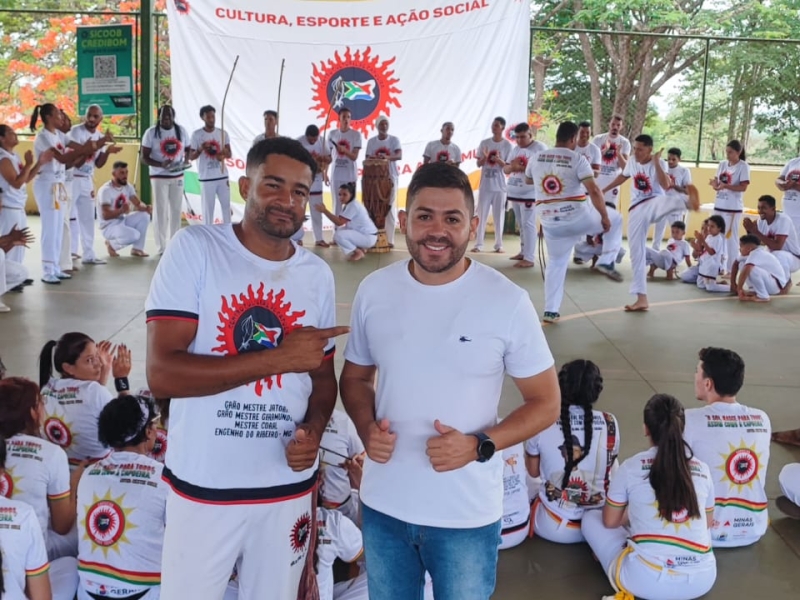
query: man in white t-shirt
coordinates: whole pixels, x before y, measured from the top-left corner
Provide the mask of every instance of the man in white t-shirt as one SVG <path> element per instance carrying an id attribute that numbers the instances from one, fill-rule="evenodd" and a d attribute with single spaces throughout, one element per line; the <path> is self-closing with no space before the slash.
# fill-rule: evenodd
<path id="1" fill-rule="evenodd" d="M 144 250 L 147 229 L 150 221 L 151 208 L 140 201 L 132 185 L 128 183 L 128 164 L 122 161 L 118 161 L 113 164 L 112 178 L 98 190 L 98 208 L 100 228 L 106 241 L 106 246 L 110 256 L 119 257 L 118 251 L 127 246 L 132 245 L 131 256 L 148 257 Z"/>
<path id="2" fill-rule="evenodd" d="M 316 490 L 319 443 L 336 402 L 337 384 L 333 366 L 334 338 L 349 329 L 335 326 L 334 278 L 330 269 L 319 257 L 292 244 L 290 238 L 302 225 L 317 163 L 298 141 L 283 137 L 258 142 L 248 153 L 246 174 L 238 182 L 246 207 L 241 224 L 187 227 L 175 238 L 156 270 L 146 305 L 148 324 L 147 380 L 153 396 L 170 398 L 169 442 L 163 475 L 172 489 L 168 500 L 162 574 L 161 600 L 221 599 L 233 568 L 237 564 L 241 600 L 260 598 L 295 598 L 304 569 L 314 568 L 309 549 L 313 525 L 311 494 Z"/>
<path id="3" fill-rule="evenodd" d="M 265 131 L 257 135 L 253 140 L 252 145 L 264 140 L 278 137 L 278 126 L 279 116 L 277 111 L 269 109 L 271 110 L 265 110 L 263 114 Z"/>
<path id="4" fill-rule="evenodd" d="M 790 160 L 783 168 L 775 183 L 776 187 L 784 193 L 782 201 L 782 207 L 783 213 L 790 217 L 795 225 L 795 229 L 800 231 L 800 156 Z"/>
<path id="5" fill-rule="evenodd" d="M 581 121 L 578 125 L 579 128 L 578 139 L 575 151 L 586 158 L 596 177 L 599 175 L 602 161 L 600 149 L 598 146 L 591 142 L 592 133 L 590 121 Z"/>
<path id="6" fill-rule="evenodd" d="M 361 133 L 351 128 L 350 124 L 352 116 L 351 110 L 345 107 L 340 110 L 338 114 L 339 127 L 329 133 L 328 140 L 333 158 L 333 167 L 330 186 L 334 207 L 334 214 L 339 214 L 341 209 L 338 192 L 341 186 L 348 183 L 352 183 L 357 186 L 357 170 L 356 165 L 362 144 L 362 138 Z"/>
<path id="7" fill-rule="evenodd" d="M 389 126 L 389 119 L 385 116 L 380 116 L 376 122 L 377 135 L 368 140 L 366 148 L 366 158 L 381 158 L 389 161 L 389 173 L 393 183 L 391 198 L 391 210 L 386 216 L 385 228 L 387 240 L 390 247 L 394 247 L 398 209 L 396 201 L 398 186 L 398 161 L 402 160 L 402 148 L 399 139 L 395 136 L 388 134 Z"/>
<path id="8" fill-rule="evenodd" d="M 465 257 L 470 237 L 478 227 L 469 177 L 453 165 L 435 163 L 418 168 L 409 186 L 407 212 L 399 215 L 411 258 L 376 271 L 361 282 L 353 304 L 351 327 L 341 379 L 342 401 L 368 451 L 361 484 L 362 518 L 371 599 L 420 598 L 426 570 L 432 575 L 435 597 L 488 600 L 494 590 L 503 508 L 503 461 L 499 452 L 526 439 L 549 426 L 559 415 L 560 396 L 552 357 L 528 293 L 492 269 Z M 498 425 L 497 410 L 505 374 L 512 377 L 525 402 Z"/>
<path id="9" fill-rule="evenodd" d="M 720 348 L 708 347 L 700 350 L 694 383 L 696 397 L 706 406 L 686 410 L 684 438 L 697 458 L 708 465 L 713 474 L 716 502 L 711 530 L 712 544 L 716 547 L 730 547 L 748 545 L 758 541 L 766 532 L 769 521 L 767 508 L 768 500 L 765 487 L 770 451 L 771 424 L 768 415 L 762 410 L 739 404 L 736 397 L 744 382 L 745 366 L 741 357 L 733 351 Z"/>
<path id="10" fill-rule="evenodd" d="M 328 170 L 331 160 L 330 151 L 322 141 L 319 128 L 312 124 L 307 127 L 304 135 L 297 139 L 317 162 L 318 168 L 309 195 L 309 209 L 315 243 L 318 247 L 329 247 L 323 236 L 322 214 L 314 207 L 323 203 L 323 184 L 330 185 Z"/>
<path id="11" fill-rule="evenodd" d="M 784 213 L 778 213 L 776 207 L 776 199 L 770 195 L 762 195 L 758 201 L 757 207 L 760 218 L 755 222 L 748 218 L 743 219 L 743 226 L 747 233 L 758 238 L 768 251 L 774 255 L 789 274 L 800 271 L 800 239 L 791 218 Z"/>
<path id="12" fill-rule="evenodd" d="M 504 136 L 506 122 L 504 118 L 498 117 L 493 120 L 491 128 L 492 137 L 481 141 L 478 150 L 477 166 L 481 168 L 481 179 L 479 189 L 479 198 L 477 212 L 479 219 L 476 242 L 472 252 L 480 252 L 483 247 L 489 214 L 492 213 L 495 231 L 495 243 L 494 248 L 496 253 L 503 253 L 503 233 L 505 218 L 506 192 L 507 187 L 505 175 L 503 169 L 509 159 L 512 149 L 512 145 Z"/>
<path id="13" fill-rule="evenodd" d="M 188 159 L 192 161 L 197 160 L 198 175 L 201 186 L 202 217 L 204 224 L 215 224 L 214 216 L 217 197 L 219 201 L 223 223 L 231 223 L 230 196 L 230 185 L 227 168 L 224 161 L 231 156 L 230 138 L 227 133 L 215 127 L 215 118 L 216 112 L 213 106 L 207 105 L 200 108 L 200 116 L 205 126 L 194 131 L 189 144 Z"/>
<path id="14" fill-rule="evenodd" d="M 164 254 L 168 243 L 181 228 L 181 218 L 184 195 L 184 171 L 188 165 L 187 160 L 190 140 L 186 129 L 175 122 L 175 111 L 170 105 L 163 105 L 159 111 L 158 123 L 145 132 L 142 142 L 141 153 L 142 161 L 150 167 L 150 179 L 153 195 L 152 203 L 154 208 L 153 223 L 158 254 Z"/>
<path id="15" fill-rule="evenodd" d="M 631 142 L 620 133 L 624 122 L 620 115 L 613 115 L 608 125 L 610 131 L 596 136 L 592 141 L 601 151 L 601 163 L 597 181 L 598 185 L 604 190 L 605 201 L 613 204 L 619 209 L 619 191 L 616 187 L 610 188 L 605 187 L 612 181 L 625 169 L 631 152 Z"/>
<path id="16" fill-rule="evenodd" d="M 670 179 L 671 185 L 670 191 L 686 194 L 688 185 L 692 184 L 692 179 L 690 170 L 680 164 L 682 151 L 676 147 L 668 148 L 668 157 L 667 159 L 668 169 L 667 173 Z M 686 215 L 686 211 L 681 211 L 664 217 L 655 224 L 653 238 L 652 249 L 658 252 L 661 248 L 664 234 L 668 225 L 670 226 L 677 221 L 685 221 Z"/>
<path id="17" fill-rule="evenodd" d="M 790 274 L 786 268 L 766 247 L 762 246 L 760 239 L 753 234 L 746 234 L 739 239 L 739 255 L 732 268 L 730 291 L 738 296 L 741 301 L 764 302 L 769 302 L 771 296 L 787 294 L 791 285 Z"/>
<path id="18" fill-rule="evenodd" d="M 557 130 L 555 147 L 538 153 L 526 170 L 526 181 L 534 185 L 537 192 L 537 211 L 543 231 L 548 254 L 548 262 L 545 275 L 545 303 L 543 321 L 550 323 L 557 323 L 571 253 L 576 243 L 587 236 L 603 236 L 603 252 L 596 267 L 598 271 L 615 281 L 621 281 L 622 277 L 614 266 L 622 241 L 622 216 L 614 209 L 607 206 L 594 178 L 593 170 L 585 158 L 574 150 L 577 143 L 578 127 L 574 122 L 567 121 L 560 124 Z"/>
<path id="19" fill-rule="evenodd" d="M 459 166 L 462 160 L 462 154 L 460 149 L 456 144 L 452 143 L 452 138 L 454 131 L 454 127 L 453 123 L 448 121 L 443 124 L 441 130 L 441 139 L 429 142 L 426 146 L 423 153 L 423 163 L 427 164 L 431 162 L 441 162 L 457 166 Z"/>

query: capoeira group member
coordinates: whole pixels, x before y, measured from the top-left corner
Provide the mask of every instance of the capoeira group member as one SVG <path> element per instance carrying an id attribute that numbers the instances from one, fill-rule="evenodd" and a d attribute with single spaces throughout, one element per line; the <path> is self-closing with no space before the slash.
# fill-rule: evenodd
<path id="1" fill-rule="evenodd" d="M 698 247 L 699 254 L 696 272 L 696 284 L 698 288 L 714 293 L 724 293 L 730 291 L 730 285 L 723 280 L 718 283 L 718 278 L 725 273 L 727 261 L 727 243 L 725 237 L 725 219 L 719 215 L 713 215 L 707 219 L 707 231 L 695 232 L 694 244 Z M 687 281 L 694 275 L 688 271 L 685 277 L 681 276 L 683 281 Z"/>
<path id="2" fill-rule="evenodd" d="M 477 166 L 481 168 L 481 176 L 477 212 L 479 219 L 476 242 L 472 252 L 479 252 L 483 249 L 489 213 L 492 214 L 495 231 L 495 242 L 494 249 L 496 253 L 503 253 L 503 233 L 505 217 L 506 195 L 507 186 L 505 174 L 503 170 L 507 163 L 512 150 L 512 144 L 504 138 L 504 133 L 506 122 L 504 118 L 498 117 L 491 122 L 492 137 L 481 141 L 478 148 Z"/>
<path id="3" fill-rule="evenodd" d="M 503 479 L 503 509 L 500 550 L 509 549 L 517 546 L 531 535 L 531 513 L 530 496 L 525 465 L 524 443 L 519 443 L 503 450 L 502 457 L 504 466 Z"/>
<path id="4" fill-rule="evenodd" d="M 726 256 L 725 271 L 730 273 L 738 253 L 738 239 L 744 205 L 744 194 L 750 184 L 750 167 L 746 161 L 746 154 L 743 145 L 737 140 L 731 140 L 726 147 L 727 159 L 720 162 L 715 177 L 710 179 L 709 183 L 716 193 L 714 208 L 714 215 L 720 215 L 725 221 Z"/>
<path id="5" fill-rule="evenodd" d="M 303 571 L 311 575 L 316 526 L 312 518 L 312 495 L 316 491 L 318 446 L 337 399 L 337 385 L 332 358 L 335 337 L 348 331 L 348 327 L 335 327 L 334 281 L 330 268 L 315 254 L 299 250 L 289 240 L 302 225 L 317 163 L 298 141 L 281 137 L 257 143 L 248 153 L 246 175 L 239 180 L 240 192 L 247 203 L 241 224 L 185 228 L 172 241 L 155 274 L 147 302 L 148 334 L 147 372 L 149 388 L 155 397 L 171 398 L 169 444 L 163 475 L 172 489 L 168 497 L 161 584 L 161 599 L 222 598 L 236 564 L 241 600 L 263 598 L 266 589 L 275 598 L 296 598 Z M 220 347 L 219 314 L 229 319 L 231 337 Z M 293 308 L 288 322 L 274 318 L 274 301 Z M 231 296 L 247 303 L 248 310 L 238 310 L 239 300 L 229 305 Z M 214 268 L 203 268 L 198 255 Z"/>
<path id="6" fill-rule="evenodd" d="M 619 189 L 609 186 L 626 167 L 631 151 L 631 144 L 629 140 L 620 134 L 623 123 L 622 117 L 614 114 L 608 123 L 609 131 L 595 136 L 591 142 L 601 150 L 601 162 L 597 182 L 600 188 L 604 193 L 604 199 L 619 209 Z"/>
<path id="7" fill-rule="evenodd" d="M 561 392 L 561 415 L 559 421 L 525 443 L 527 471 L 533 478 L 541 477 L 543 481 L 534 504 L 533 515 L 534 520 L 533 535 L 558 543 L 571 544 L 585 541 L 581 530 L 581 520 L 586 511 L 602 509 L 612 470 L 616 467 L 620 444 L 619 426 L 614 415 L 592 409 L 603 390 L 603 378 L 597 365 L 587 360 L 574 360 L 562 366 L 558 375 Z"/>
<path id="8" fill-rule="evenodd" d="M 278 137 L 278 128 L 279 116 L 277 111 L 269 109 L 269 110 L 264 111 L 263 115 L 265 131 L 257 135 L 251 144 L 254 145 L 261 141 Z"/>
<path id="9" fill-rule="evenodd" d="M 692 246 L 684 239 L 686 231 L 686 226 L 683 220 L 677 220 L 672 223 L 671 230 L 671 236 L 664 250 L 657 250 L 650 247 L 646 248 L 646 264 L 649 266 L 648 277 L 654 277 L 656 269 L 662 269 L 666 271 L 666 279 L 670 280 L 674 280 L 677 266 L 684 261 L 688 268 L 692 268 L 691 258 L 692 252 Z"/>
<path id="10" fill-rule="evenodd" d="M 349 261 L 357 261 L 364 258 L 366 249 L 372 248 L 377 242 L 377 236 L 378 232 L 365 207 L 355 197 L 355 183 L 348 183 L 340 186 L 337 196 L 337 203 L 340 207 L 339 212 L 335 215 L 321 203 L 313 207 L 318 211 L 326 216 L 337 228 L 332 239 L 341 249 Z"/>
<path id="11" fill-rule="evenodd" d="M 380 116 L 376 122 L 377 135 L 368 140 L 366 148 L 366 158 L 377 158 L 389 160 L 389 173 L 393 184 L 390 202 L 391 210 L 386 216 L 385 228 L 388 246 L 393 248 L 396 234 L 398 212 L 397 201 L 398 182 L 399 174 L 397 164 L 402 158 L 402 149 L 400 141 L 397 137 L 388 134 L 389 126 L 389 119 L 385 116 Z"/>
<path id="12" fill-rule="evenodd" d="M 319 166 L 324 165 L 324 169 L 320 167 L 315 176 L 309 195 L 309 210 L 315 245 L 321 247 L 329 247 L 323 236 L 322 214 L 315 207 L 323 203 L 323 183 L 329 186 L 328 166 L 330 154 L 329 149 L 323 144 L 318 126 L 312 124 L 307 127 L 304 135 L 297 139 L 317 162 Z M 320 160 L 321 156 L 325 159 Z"/>
<path id="13" fill-rule="evenodd" d="M 709 347 L 700 349 L 694 384 L 696 398 L 705 406 L 686 410 L 684 440 L 688 443 L 697 459 L 707 464 L 714 473 L 723 475 L 715 478 L 715 510 L 711 528 L 712 546 L 717 547 L 732 547 L 749 545 L 758 541 L 767 531 L 769 520 L 767 508 L 768 500 L 765 488 L 770 452 L 771 422 L 765 411 L 738 403 L 736 397 L 744 382 L 745 365 L 741 357 L 733 351 L 720 348 Z"/>
<path id="14" fill-rule="evenodd" d="M 460 149 L 456 144 L 452 142 L 452 138 L 454 131 L 454 127 L 453 123 L 448 121 L 443 124 L 441 130 L 441 139 L 429 142 L 426 146 L 423 153 L 423 164 L 427 164 L 433 162 L 440 162 L 450 164 L 458 167 L 462 161 L 462 153 Z"/>
<path id="15" fill-rule="evenodd" d="M 11 308 L 2 301 L 2 296 L 13 290 L 18 292 L 22 291 L 25 284 L 28 280 L 28 269 L 22 264 L 9 259 L 9 254 L 18 247 L 26 247 L 33 242 L 33 237 L 27 228 L 21 230 L 14 227 L 7 235 L 0 235 L 0 313 L 10 312 Z M 0 195 L 0 210 L 2 210 L 2 195 Z"/>
<path id="16" fill-rule="evenodd" d="M 747 233 L 758 238 L 768 251 L 776 257 L 790 275 L 800 269 L 800 238 L 791 218 L 784 213 L 778 213 L 776 209 L 776 199 L 770 195 L 764 195 L 759 198 L 757 207 L 760 218 L 755 222 L 748 218 L 743 219 L 743 226 Z"/>
<path id="17" fill-rule="evenodd" d="M 692 600 L 705 594 L 712 588 L 716 578 L 716 562 L 711 543 L 710 527 L 714 517 L 715 499 L 713 479 L 708 466 L 692 456 L 683 440 L 685 418 L 683 408 L 678 400 L 669 395 L 657 394 L 650 399 L 644 409 L 645 433 L 652 447 L 623 462 L 612 478 L 606 496 L 606 503 L 602 511 L 588 511 L 582 517 L 582 533 L 618 595 L 604 597 L 621 600 L 636 597 L 652 600 Z"/>
<path id="18" fill-rule="evenodd" d="M 330 132 L 327 139 L 331 147 L 333 159 L 333 168 L 330 180 L 334 198 L 334 214 L 340 214 L 341 208 L 338 192 L 342 186 L 351 182 L 355 191 L 357 179 L 357 171 L 356 164 L 362 145 L 362 137 L 360 132 L 351 128 L 350 124 L 352 116 L 350 109 L 342 108 L 338 114 L 338 128 Z"/>
<path id="19" fill-rule="evenodd" d="M 581 121 L 578 125 L 579 129 L 578 140 L 575 151 L 586 158 L 596 176 L 600 175 L 601 163 L 601 152 L 598 146 L 591 142 L 592 133 L 590 121 Z"/>
<path id="20" fill-rule="evenodd" d="M 126 162 L 118 161 L 113 164 L 112 178 L 98 190 L 99 224 L 109 255 L 118 258 L 118 251 L 132 244 L 131 256 L 140 257 L 147 257 L 144 248 L 147 230 L 152 212 L 152 207 L 144 204 L 137 196 L 134 187 L 128 183 L 128 166 Z"/>
<path id="21" fill-rule="evenodd" d="M 576 244 L 574 248 L 573 259 L 574 263 L 580 265 L 590 261 L 593 269 L 599 259 L 603 254 L 603 235 L 600 236 L 587 236 L 586 239 Z M 620 264 L 627 252 L 624 247 L 620 247 L 615 262 Z"/>
<path id="22" fill-rule="evenodd" d="M 776 187 L 783 192 L 782 206 L 783 214 L 791 218 L 796 230 L 800 233 L 800 156 L 792 159 L 783 167 L 779 176 L 775 182 Z"/>
<path id="23" fill-rule="evenodd" d="M 595 236 L 603 234 L 603 253 L 595 269 L 616 281 L 621 281 L 622 277 L 614 267 L 622 239 L 622 217 L 615 209 L 607 207 L 594 178 L 594 173 L 585 158 L 574 151 L 577 142 L 578 126 L 572 122 L 564 122 L 559 125 L 556 135 L 556 147 L 539 152 L 528 165 L 526 171 L 526 181 L 533 184 L 536 191 L 536 211 L 541 222 L 548 253 L 548 262 L 545 274 L 545 303 L 543 321 L 550 323 L 558 322 L 560 316 L 559 312 L 564 290 L 564 284 L 571 253 L 577 242 L 588 235 Z"/>
<path id="24" fill-rule="evenodd" d="M 520 123 L 514 128 L 516 143 L 503 170 L 508 177 L 507 184 L 507 198 L 513 208 L 520 233 L 521 252 L 510 259 L 519 261 L 513 266 L 523 268 L 530 268 L 535 266 L 535 262 L 537 246 L 536 219 L 536 209 L 535 205 L 536 191 L 535 186 L 526 182 L 525 170 L 533 160 L 537 153 L 547 149 L 544 144 L 533 139 L 533 132 L 528 123 Z"/>
<path id="25" fill-rule="evenodd" d="M 320 459 L 322 463 L 322 494 L 321 505 L 327 509 L 339 511 L 356 523 L 360 522 L 357 491 L 351 485 L 348 468 L 348 463 L 361 458 L 364 452 L 364 446 L 356 431 L 351 419 L 343 411 L 335 409 L 322 437 Z"/>
<path id="26" fill-rule="evenodd" d="M 643 134 L 634 139 L 634 156 L 629 159 L 622 173 L 603 188 L 604 193 L 615 188 L 631 178 L 631 205 L 629 209 L 628 230 L 628 237 L 633 274 L 630 293 L 636 296 L 636 300 L 633 304 L 625 306 L 625 311 L 636 312 L 648 310 L 646 266 L 646 239 L 649 226 L 667 215 L 687 209 L 695 211 L 699 209 L 699 199 L 696 188 L 691 185 L 687 186 L 688 195 L 670 189 L 671 182 L 667 173 L 667 166 L 661 157 L 661 149 L 653 155 L 653 139 L 648 135 Z"/>
<path id="27" fill-rule="evenodd" d="M 738 259 L 734 264 L 731 274 L 730 292 L 738 294 L 740 300 L 758 302 L 769 302 L 771 296 L 780 295 L 789 291 L 790 277 L 788 271 L 775 256 L 762 246 L 759 238 L 753 235 L 748 234 L 740 238 L 740 250 Z"/>
<path id="28" fill-rule="evenodd" d="M 202 215 L 204 224 L 214 224 L 216 202 L 218 198 L 221 211 L 222 223 L 231 223 L 230 194 L 230 185 L 225 160 L 231 156 L 230 139 L 226 131 L 223 138 L 223 131 L 215 127 L 215 120 L 216 112 L 213 106 L 207 105 L 200 108 L 200 117 L 204 123 L 204 127 L 195 130 L 191 137 L 187 154 L 188 160 L 193 161 L 198 160 L 198 172 L 201 189 Z"/>
<path id="29" fill-rule="evenodd" d="M 670 179 L 671 185 L 670 189 L 682 194 L 688 194 L 688 186 L 692 183 L 691 170 L 679 164 L 682 153 L 680 149 L 676 147 L 672 147 L 667 150 L 667 161 L 668 169 L 667 173 Z M 660 251 L 665 231 L 668 225 L 672 227 L 675 222 L 685 222 L 686 211 L 684 210 L 665 216 L 655 224 L 652 247 L 656 252 Z"/>

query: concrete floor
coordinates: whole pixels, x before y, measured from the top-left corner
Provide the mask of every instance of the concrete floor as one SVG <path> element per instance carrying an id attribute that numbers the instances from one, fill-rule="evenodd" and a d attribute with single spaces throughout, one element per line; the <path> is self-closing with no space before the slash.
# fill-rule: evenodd
<path id="1" fill-rule="evenodd" d="M 643 405 L 654 392 L 674 393 L 687 406 L 695 405 L 692 382 L 699 348 L 708 345 L 728 347 L 740 352 L 747 365 L 746 383 L 740 401 L 765 409 L 776 428 L 800 427 L 800 412 L 796 404 L 800 389 L 797 348 L 800 341 L 800 291 L 766 305 L 741 304 L 728 297 L 713 296 L 681 283 L 657 280 L 650 285 L 651 312 L 644 314 L 624 314 L 620 307 L 628 301 L 627 283 L 616 284 L 582 267 L 570 265 L 561 323 L 546 328 L 546 335 L 558 364 L 576 358 L 591 358 L 602 368 L 606 387 L 599 406 L 614 413 L 620 421 L 623 459 L 645 448 L 640 419 Z M 38 247 L 34 246 L 25 259 L 37 283 L 20 294 L 8 294 L 3 299 L 14 310 L 0 316 L 0 352 L 11 374 L 37 378 L 37 355 L 44 342 L 70 330 L 84 331 L 95 338 L 128 343 L 134 354 L 133 386 L 144 385 L 145 334 L 143 305 L 157 259 L 119 258 L 105 266 L 85 267 L 73 279 L 57 287 L 39 283 Z M 506 600 L 527 599 L 534 596 L 595 600 L 612 591 L 586 546 L 564 547 L 535 538 L 501 555 L 495 599 Z M 752 548 L 717 551 L 719 575 L 715 588 L 706 598 L 717 600 L 761 599 L 783 600 L 796 599 L 800 588 L 800 522 L 787 519 L 771 505 L 772 524 L 765 538 Z M 345 263 L 338 248 L 313 250 L 330 262 L 336 276 L 338 322 L 348 324 L 352 298 L 360 280 L 373 270 L 408 256 L 405 250 L 370 256 L 356 264 Z M 506 255 L 469 255 L 497 268 L 527 290 L 541 313 L 543 285 L 539 269 L 515 270 L 507 258 L 518 249 L 518 237 L 506 237 Z M 785 463 L 800 460 L 800 452 L 773 444 L 767 480 L 770 499 L 780 495 L 776 475 Z M 513 384 L 507 382 L 501 402 L 501 416 L 506 414 L 520 401 Z M 620 268 L 629 279 L 630 269 L 627 259 Z M 38 235 L 39 223 L 33 217 L 30 228 Z M 106 256 L 98 236 L 97 251 Z M 151 239 L 146 250 L 155 251 Z M 336 355 L 340 369 L 343 355 Z"/>

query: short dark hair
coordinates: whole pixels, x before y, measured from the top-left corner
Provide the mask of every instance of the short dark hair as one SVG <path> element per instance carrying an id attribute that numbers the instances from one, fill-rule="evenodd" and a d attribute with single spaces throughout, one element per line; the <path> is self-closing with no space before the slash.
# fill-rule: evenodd
<path id="1" fill-rule="evenodd" d="M 204 105 L 206 106 L 201 107 L 199 113 L 200 117 L 203 118 L 207 112 L 216 112 L 215 108 L 213 106 L 209 105 Z"/>
<path id="2" fill-rule="evenodd" d="M 556 134 L 556 141 L 560 143 L 564 143 L 568 142 L 576 136 L 577 136 L 579 129 L 577 124 L 571 121 L 566 121 L 559 124 Z"/>
<path id="3" fill-rule="evenodd" d="M 409 212 L 416 196 L 423 188 L 458 189 L 464 193 L 465 200 L 469 215 L 473 216 L 475 207 L 474 194 L 468 176 L 458 167 L 446 163 L 432 162 L 421 166 L 413 175 L 407 190 L 406 209 Z"/>
<path id="4" fill-rule="evenodd" d="M 98 439 L 104 446 L 116 449 L 141 444 L 146 438 L 146 429 L 159 415 L 153 399 L 144 396 L 128 395 L 120 395 L 109 402 L 101 411 L 98 420 Z"/>
<path id="5" fill-rule="evenodd" d="M 686 229 L 686 224 L 682 221 L 677 220 L 679 221 L 676 221 L 671 224 L 671 228 L 677 228 L 683 231 L 687 230 Z"/>
<path id="6" fill-rule="evenodd" d="M 449 125 L 454 128 L 454 123 L 450 121 L 447 121 L 443 123 L 441 129 L 443 129 L 448 125 Z"/>
<path id="7" fill-rule="evenodd" d="M 498 122 L 504 127 L 506 126 L 506 122 L 505 118 L 498 116 L 493 119 L 493 122 Z"/>
<path id="8" fill-rule="evenodd" d="M 276 118 L 277 120 L 278 116 L 278 115 L 277 111 L 271 109 L 264 111 L 263 116 L 263 117 L 272 116 Z"/>
<path id="9" fill-rule="evenodd" d="M 653 138 L 649 135 L 645 134 L 641 134 L 635 138 L 634 142 L 639 142 L 643 144 L 647 147 L 653 148 L 654 143 Z"/>
<path id="10" fill-rule="evenodd" d="M 316 137 L 320 135 L 320 131 L 317 125 L 312 124 L 307 127 L 305 131 L 305 135 L 308 137 Z"/>
<path id="11" fill-rule="evenodd" d="M 676 156 L 681 159 L 682 154 L 681 149 L 676 147 L 672 147 L 668 149 L 667 154 Z"/>
<path id="12" fill-rule="evenodd" d="M 707 347 L 699 350 L 699 357 L 703 374 L 713 382 L 716 392 L 722 396 L 735 396 L 743 386 L 745 371 L 745 365 L 743 360 L 736 352 L 727 349 L 712 347 Z"/>
<path id="13" fill-rule="evenodd" d="M 767 194 L 758 197 L 758 202 L 763 202 L 772 208 L 776 208 L 776 200 L 774 196 Z"/>
<path id="14" fill-rule="evenodd" d="M 739 240 L 740 244 L 760 246 L 761 242 L 759 238 L 752 234 L 746 234 L 741 236 Z"/>
<path id="15" fill-rule="evenodd" d="M 611 118 L 611 120 L 618 120 L 623 121 L 624 119 L 622 115 L 618 114 L 613 114 Z"/>
<path id="16" fill-rule="evenodd" d="M 712 222 L 717 225 L 721 233 L 725 233 L 726 227 L 725 221 L 723 217 L 719 215 L 713 215 L 708 218 L 708 222 Z"/>
<path id="17" fill-rule="evenodd" d="M 249 177 L 254 169 L 260 165 L 265 163 L 269 155 L 274 154 L 283 155 L 308 165 L 312 173 L 312 179 L 316 176 L 318 169 L 316 161 L 313 157 L 303 146 L 299 141 L 285 137 L 278 137 L 262 140 L 253 145 L 248 152 L 246 162 L 246 172 Z"/>
<path id="18" fill-rule="evenodd" d="M 127 168 L 129 164 L 123 161 L 115 161 L 112 166 L 112 170 L 115 170 L 119 168 Z"/>
<path id="19" fill-rule="evenodd" d="M 518 124 L 517 124 L 514 129 L 515 134 L 520 134 L 529 132 L 531 130 L 530 126 L 527 122 L 523 122 Z"/>
<path id="20" fill-rule="evenodd" d="M 593 126 L 592 125 L 589 121 L 585 120 L 578 122 L 578 127 L 581 128 L 590 128 Z"/>
<path id="21" fill-rule="evenodd" d="M 347 107 L 345 106 L 340 109 L 337 114 L 340 115 L 344 114 L 342 113 L 347 113 L 351 115 L 352 115 L 352 111 Z"/>

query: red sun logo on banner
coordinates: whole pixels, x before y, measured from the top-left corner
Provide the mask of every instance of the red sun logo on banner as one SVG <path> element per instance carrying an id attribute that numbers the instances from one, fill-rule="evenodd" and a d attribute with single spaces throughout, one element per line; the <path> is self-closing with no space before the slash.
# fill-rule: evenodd
<path id="1" fill-rule="evenodd" d="M 403 91 L 396 86 L 399 82 L 391 68 L 397 57 L 382 62 L 378 55 L 373 56 L 371 48 L 367 47 L 364 51 L 358 50 L 353 53 L 348 46 L 343 56 L 338 51 L 334 53 L 334 58 L 313 65 L 312 76 L 313 104 L 310 109 L 317 111 L 319 119 L 326 119 L 330 113 L 329 123 L 331 127 L 338 121 L 337 112 L 344 107 L 350 109 L 352 117 L 351 127 L 367 137 L 374 126 L 374 121 L 380 115 L 390 116 L 390 105 L 401 108 L 398 96 Z"/>

